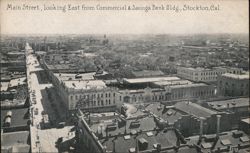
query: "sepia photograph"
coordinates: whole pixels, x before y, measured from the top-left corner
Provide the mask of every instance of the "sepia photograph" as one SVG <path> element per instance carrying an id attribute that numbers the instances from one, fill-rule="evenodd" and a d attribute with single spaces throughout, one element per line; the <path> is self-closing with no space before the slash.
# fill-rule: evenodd
<path id="1" fill-rule="evenodd" d="M 7 153 L 250 153 L 249 59 L 249 0 L 243 0 L 128 0 L 0 0 L 0 48 L 0 65 L 1 77 L 0 81 L 1 121 L 1 153 Z"/>

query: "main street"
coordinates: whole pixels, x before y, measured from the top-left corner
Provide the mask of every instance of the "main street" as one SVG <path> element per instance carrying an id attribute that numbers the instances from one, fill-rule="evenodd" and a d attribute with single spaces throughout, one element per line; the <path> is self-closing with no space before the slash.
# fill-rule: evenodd
<path id="1" fill-rule="evenodd" d="M 39 72 L 43 71 L 36 57 L 33 52 L 32 48 L 27 43 L 26 46 L 26 53 L 27 79 L 30 97 L 30 100 L 31 106 L 30 106 L 32 122 L 30 133 L 31 131 L 31 142 L 32 152 L 58 152 L 58 150 L 55 145 L 56 141 L 61 137 L 69 137 L 70 134 L 71 138 L 74 134 L 70 132 L 72 126 L 68 126 L 61 129 L 53 128 L 43 129 L 42 126 L 43 116 L 45 112 L 48 116 L 50 120 L 52 118 L 56 120 L 57 120 L 59 115 L 59 118 L 61 118 L 60 114 L 56 113 L 51 106 L 51 102 L 49 101 L 46 89 L 52 88 L 54 86 L 50 83 L 48 83 L 44 84 L 39 82 L 38 76 Z M 63 110 L 58 111 L 62 112 Z M 44 78 L 39 78 L 42 79 Z M 56 121 L 55 124 L 57 123 Z"/>

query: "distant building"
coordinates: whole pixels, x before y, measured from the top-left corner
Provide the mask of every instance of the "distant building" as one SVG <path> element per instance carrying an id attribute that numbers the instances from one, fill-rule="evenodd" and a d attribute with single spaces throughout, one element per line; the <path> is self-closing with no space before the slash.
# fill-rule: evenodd
<path id="1" fill-rule="evenodd" d="M 178 67 L 177 70 L 177 76 L 181 77 L 182 78 L 197 82 L 216 82 L 218 77 L 219 76 L 225 73 L 240 74 L 242 73 L 242 70 L 237 68 L 221 67 L 215 67 L 211 69 L 203 68 L 192 68 L 182 67 Z"/>
<path id="2" fill-rule="evenodd" d="M 221 75 L 218 79 L 217 85 L 218 91 L 218 95 L 231 97 L 244 96 L 249 96 L 249 74 L 233 74 L 228 73 Z"/>
<path id="3" fill-rule="evenodd" d="M 163 76 L 164 74 L 162 71 L 158 70 L 152 71 L 154 70 L 144 70 L 140 71 L 132 71 L 133 76 L 136 77 L 146 77 L 159 76 Z"/>

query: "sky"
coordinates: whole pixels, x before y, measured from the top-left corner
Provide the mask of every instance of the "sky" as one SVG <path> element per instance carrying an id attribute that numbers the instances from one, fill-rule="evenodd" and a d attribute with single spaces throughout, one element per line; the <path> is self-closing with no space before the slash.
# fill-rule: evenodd
<path id="1" fill-rule="evenodd" d="M 248 0 L 214 0 L 210 1 L 202 0 L 167 0 L 163 1 L 159 0 L 155 1 L 148 0 L 144 1 L 140 0 L 134 1 L 123 1 L 119 0 L 101 1 L 85 1 L 75 0 L 71 1 L 47 0 L 20 1 L 21 0 L 0 0 L 1 8 L 1 34 L 182 34 L 205 33 L 249 33 L 249 4 Z M 174 11 L 147 11 L 109 11 L 85 11 L 81 10 L 77 11 L 68 11 L 64 12 L 59 10 L 55 11 L 42 11 L 45 3 L 48 6 L 63 6 L 69 4 L 82 7 L 82 5 L 94 7 L 99 4 L 103 6 L 125 6 L 134 5 L 142 7 L 143 6 L 161 5 L 165 6 L 168 5 L 172 7 L 177 6 L 181 8 L 185 6 L 219 6 L 220 10 L 218 11 L 184 11 L 177 13 Z M 25 10 L 15 10 L 7 9 L 8 5 L 17 6 L 22 7 L 23 4 L 33 6 L 39 5 L 39 11 Z"/>

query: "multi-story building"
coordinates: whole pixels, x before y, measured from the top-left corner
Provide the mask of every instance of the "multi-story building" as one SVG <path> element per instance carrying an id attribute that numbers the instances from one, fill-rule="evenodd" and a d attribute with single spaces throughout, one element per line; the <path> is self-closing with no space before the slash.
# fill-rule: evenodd
<path id="1" fill-rule="evenodd" d="M 213 85 L 209 85 L 204 83 L 194 83 L 190 81 L 186 80 L 181 80 L 180 78 L 176 77 L 154 77 L 152 78 L 143 78 L 129 79 L 125 79 L 123 85 L 128 89 L 124 90 L 121 90 L 120 93 L 122 94 L 122 98 L 123 102 L 160 102 L 177 100 L 190 99 L 188 100 L 195 99 L 201 99 L 210 98 L 214 96 L 215 94 L 215 88 Z M 129 88 L 134 88 L 136 89 L 129 90 Z"/>
<path id="2" fill-rule="evenodd" d="M 177 70 L 177 75 L 182 78 L 187 79 L 191 81 L 200 82 L 213 82 L 217 81 L 218 77 L 219 76 L 225 73 L 240 74 L 242 73 L 242 70 L 238 68 L 220 67 L 215 67 L 211 69 L 203 68 L 192 68 L 182 67 L 178 67 Z"/>
<path id="3" fill-rule="evenodd" d="M 103 119 L 104 114 L 100 114 L 96 117 L 98 121 L 93 121 L 93 119 L 89 119 L 85 120 L 85 114 L 81 113 L 81 111 L 78 111 L 77 117 L 76 136 L 76 140 L 79 147 L 78 150 L 88 150 L 89 152 L 102 153 L 125 153 L 148 152 L 156 152 L 161 153 L 170 151 L 171 152 L 178 148 L 178 150 L 182 150 L 185 152 L 195 151 L 197 149 L 193 146 L 181 146 L 186 142 L 179 131 L 173 128 L 163 128 L 165 123 L 158 119 L 153 116 L 147 116 L 142 118 L 130 119 L 130 120 L 125 118 L 120 115 L 112 115 L 108 118 Z"/>
<path id="4" fill-rule="evenodd" d="M 88 73 L 80 75 L 72 74 L 59 74 L 55 73 L 52 77 L 52 81 L 57 90 L 58 94 L 59 94 L 68 110 L 70 111 L 74 110 L 78 108 L 89 111 L 93 112 L 108 111 L 115 111 L 116 109 L 121 107 L 121 97 L 119 93 L 117 88 L 111 87 L 113 88 L 109 87 L 106 86 L 104 81 L 100 80 L 95 80 L 93 76 L 95 74 L 93 73 Z"/>
<path id="5" fill-rule="evenodd" d="M 218 90 L 218 94 L 222 96 L 236 97 L 239 96 L 249 96 L 249 74 L 233 74 L 227 73 L 225 74 L 221 74 L 223 75 L 219 76 L 217 84 Z"/>

